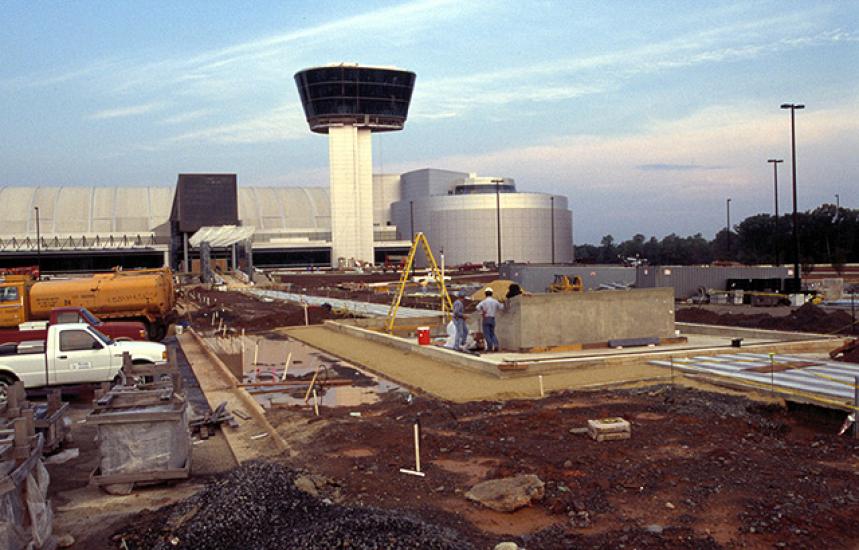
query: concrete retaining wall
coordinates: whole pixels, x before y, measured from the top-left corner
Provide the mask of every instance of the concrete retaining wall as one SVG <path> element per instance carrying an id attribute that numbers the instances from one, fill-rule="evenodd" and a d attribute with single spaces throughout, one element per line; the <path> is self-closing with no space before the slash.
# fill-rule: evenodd
<path id="1" fill-rule="evenodd" d="M 509 301 L 505 311 L 498 317 L 496 331 L 503 349 L 519 350 L 587 343 L 605 342 L 612 339 L 650 337 L 674 337 L 674 298 L 672 289 L 659 288 L 655 289 L 523 295 Z"/>

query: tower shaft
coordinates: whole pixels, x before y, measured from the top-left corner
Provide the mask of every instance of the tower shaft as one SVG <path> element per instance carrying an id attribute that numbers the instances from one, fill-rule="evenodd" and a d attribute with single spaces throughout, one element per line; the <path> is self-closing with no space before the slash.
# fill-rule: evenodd
<path id="1" fill-rule="evenodd" d="M 340 258 L 369 262 L 374 262 L 372 154 L 371 129 L 348 124 L 329 127 L 330 199 L 332 241 L 331 265 L 337 267 Z"/>

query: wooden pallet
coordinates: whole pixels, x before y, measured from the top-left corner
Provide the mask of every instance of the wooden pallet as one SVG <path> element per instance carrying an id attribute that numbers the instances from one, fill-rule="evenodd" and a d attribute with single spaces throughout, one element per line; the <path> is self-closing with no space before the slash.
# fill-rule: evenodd
<path id="1" fill-rule="evenodd" d="M 104 475 L 100 473 L 100 466 L 96 467 L 90 476 L 90 480 L 92 484 L 101 488 L 110 494 L 117 495 L 129 495 L 136 485 L 145 485 L 169 482 L 190 478 L 191 464 L 191 456 L 189 455 L 184 466 L 180 468 L 167 469 Z"/>

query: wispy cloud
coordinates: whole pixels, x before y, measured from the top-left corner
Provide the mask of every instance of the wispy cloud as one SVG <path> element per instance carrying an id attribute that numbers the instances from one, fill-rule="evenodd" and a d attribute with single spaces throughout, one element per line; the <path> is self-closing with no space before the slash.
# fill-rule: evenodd
<path id="1" fill-rule="evenodd" d="M 722 170 L 726 168 L 725 166 L 712 165 L 690 164 L 655 163 L 651 164 L 642 164 L 635 167 L 638 169 L 644 171 L 688 171 L 711 170 Z"/>
<path id="2" fill-rule="evenodd" d="M 300 105 L 294 102 L 289 102 L 274 108 L 260 115 L 236 122 L 211 126 L 176 135 L 163 141 L 164 146 L 180 143 L 205 143 L 238 144 L 274 142 L 301 138 L 306 137 L 309 131 Z"/>
<path id="3" fill-rule="evenodd" d="M 143 115 L 162 108 L 166 105 L 162 102 L 152 102 L 141 104 L 121 107 L 103 110 L 90 114 L 88 118 L 96 120 L 111 119 L 129 117 Z"/>
<path id="4" fill-rule="evenodd" d="M 423 81 L 415 92 L 417 111 L 421 115 L 437 110 L 459 114 L 475 108 L 522 102 L 553 102 L 615 90 L 632 78 L 705 64 L 714 64 L 758 58 L 801 48 L 832 43 L 859 41 L 859 33 L 838 29 L 815 32 L 793 14 L 755 21 L 722 26 L 636 47 L 588 56 L 578 56 L 515 67 Z M 788 37 L 774 36 L 768 29 L 797 28 L 800 34 Z"/>
<path id="5" fill-rule="evenodd" d="M 214 112 L 210 109 L 200 109 L 181 113 L 161 119 L 158 123 L 168 125 L 179 124 L 189 122 L 211 115 Z"/>

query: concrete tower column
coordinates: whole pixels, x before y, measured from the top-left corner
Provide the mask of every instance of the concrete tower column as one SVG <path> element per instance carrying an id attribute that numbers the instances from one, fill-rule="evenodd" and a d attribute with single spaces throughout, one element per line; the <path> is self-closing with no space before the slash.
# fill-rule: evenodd
<path id="1" fill-rule="evenodd" d="M 373 236 L 373 199 L 371 130 L 348 124 L 329 127 L 330 199 L 332 242 L 331 265 L 337 267 L 339 258 L 352 259 L 372 263 L 374 259 Z"/>

